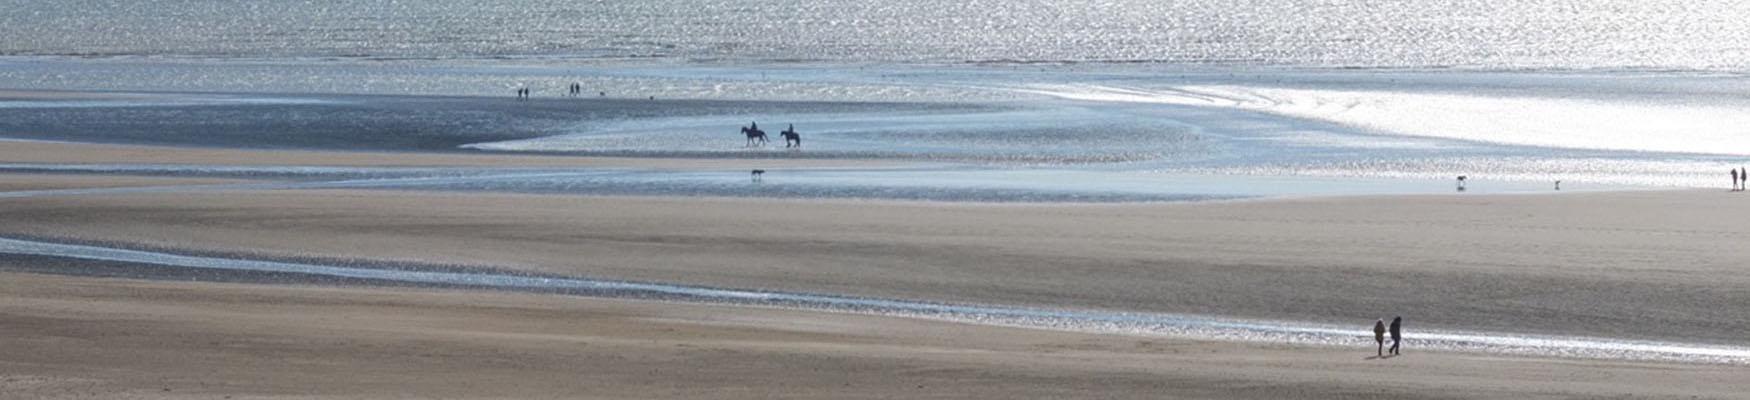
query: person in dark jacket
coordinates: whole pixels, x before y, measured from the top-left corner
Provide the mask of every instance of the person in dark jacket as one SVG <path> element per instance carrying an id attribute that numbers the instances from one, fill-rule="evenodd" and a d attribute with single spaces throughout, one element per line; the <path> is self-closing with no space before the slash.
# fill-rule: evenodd
<path id="1" fill-rule="evenodd" d="M 1377 355 L 1383 357 L 1384 351 L 1383 344 L 1385 340 L 1386 326 L 1383 319 L 1377 319 L 1374 328 L 1375 337 L 1378 348 L 1376 351 Z"/>
<path id="2" fill-rule="evenodd" d="M 1402 338 L 1401 331 L 1401 324 L 1402 318 L 1399 316 L 1394 318 L 1389 327 L 1389 332 L 1393 345 L 1390 349 L 1390 353 L 1394 355 L 1398 355 Z"/>

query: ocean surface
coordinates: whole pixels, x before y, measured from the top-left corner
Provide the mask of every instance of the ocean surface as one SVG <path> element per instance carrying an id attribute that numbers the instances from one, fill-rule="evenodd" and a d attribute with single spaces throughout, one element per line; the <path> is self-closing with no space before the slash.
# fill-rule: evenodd
<path id="1" fill-rule="evenodd" d="M 1392 68 L 1743 70 L 1750 62 L 1750 4 L 1734 1 L 1644 0 L 1491 0 L 1460 2 L 1433 0 L 1312 1 L 1258 0 L 1125 1 L 1121 0 L 968 1 L 893 0 L 876 2 L 849 0 L 525 0 L 521 1 L 447 0 L 223 1 L 207 0 L 79 1 L 7 0 L 0 5 L 0 54 L 284 59 L 291 58 L 434 59 L 533 58 L 757 62 L 1006 63 L 1147 63 Z"/>

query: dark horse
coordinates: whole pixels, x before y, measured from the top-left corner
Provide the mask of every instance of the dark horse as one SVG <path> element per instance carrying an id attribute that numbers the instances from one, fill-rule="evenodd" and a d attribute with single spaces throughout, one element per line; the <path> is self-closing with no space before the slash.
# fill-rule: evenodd
<path id="1" fill-rule="evenodd" d="M 800 134 L 794 130 L 794 127 L 792 123 L 786 130 L 779 132 L 786 142 L 786 148 L 801 148 L 801 143 Z"/>
<path id="2" fill-rule="evenodd" d="M 744 127 L 740 130 L 746 135 L 748 147 L 765 145 L 768 141 L 766 133 L 762 130 L 758 130 L 757 123 L 753 123 L 752 127 Z"/>

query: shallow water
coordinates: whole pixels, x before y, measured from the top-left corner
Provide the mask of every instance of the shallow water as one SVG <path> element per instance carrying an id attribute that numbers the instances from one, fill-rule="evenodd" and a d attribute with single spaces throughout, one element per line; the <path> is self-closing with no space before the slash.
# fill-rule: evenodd
<path id="1" fill-rule="evenodd" d="M 1372 346 L 1369 333 L 1362 328 L 1303 322 L 1234 319 L 1206 316 L 943 303 L 927 301 L 720 288 L 554 276 L 537 276 L 437 268 L 416 269 L 333 265 L 184 255 L 117 248 L 0 238 L 0 253 L 141 264 L 149 268 L 189 268 L 219 272 L 287 273 L 318 277 L 333 277 L 383 282 L 549 292 L 598 297 L 625 298 L 647 298 L 696 303 L 727 304 L 832 311 L 933 319 L 961 322 L 1085 332 L 1112 333 L 1197 339 L 1366 348 Z M 1418 329 L 1407 334 L 1405 344 L 1410 348 L 1575 358 L 1664 361 L 1750 365 L 1750 348 L 1727 346 L 1580 337 L 1432 329 Z M 153 277 L 153 271 L 134 269 L 139 277 Z M 57 273 L 79 273 L 70 267 Z"/>
<path id="2" fill-rule="evenodd" d="M 284 63 L 99 61 L 81 62 L 32 59 L 0 71 L 0 86 L 127 89 L 112 99 L 0 101 L 0 136 L 38 139 L 224 147 L 415 151 L 552 153 L 626 157 L 784 159 L 879 159 L 926 164 L 917 168 L 859 173 L 790 170 L 772 173 L 759 189 L 722 170 L 691 176 L 652 173 L 623 174 L 610 183 L 550 178 L 458 183 L 451 188 L 596 194 L 708 195 L 1002 201 L 1138 201 L 1214 199 L 1253 196 L 1451 192 L 1457 175 L 1468 176 L 1474 192 L 1550 192 L 1558 179 L 1565 190 L 1723 186 L 1725 169 L 1740 166 L 1750 148 L 1750 102 L 1735 93 L 1750 89 L 1750 80 L 1726 75 L 1617 73 L 1585 74 L 1256 70 L 1248 72 L 1166 71 L 1141 68 L 1036 71 L 998 68 L 894 66 L 859 69 L 771 66 L 662 68 L 613 66 L 507 65 L 488 63 Z M 570 98 L 544 92 L 531 102 L 516 102 L 493 86 L 539 79 L 554 85 L 572 79 L 620 82 L 614 92 L 661 93 L 659 100 L 605 96 Z M 212 94 L 203 91 L 242 87 L 262 75 L 294 78 L 267 82 L 266 93 Z M 774 142 L 750 149 L 737 128 L 758 121 Z M 805 136 L 801 150 L 785 150 L 776 133 L 793 123 Z M 385 94 L 354 94 L 358 88 L 334 84 L 351 80 L 374 82 L 373 87 L 399 86 Z M 696 92 L 697 88 L 725 85 L 739 90 Z"/>

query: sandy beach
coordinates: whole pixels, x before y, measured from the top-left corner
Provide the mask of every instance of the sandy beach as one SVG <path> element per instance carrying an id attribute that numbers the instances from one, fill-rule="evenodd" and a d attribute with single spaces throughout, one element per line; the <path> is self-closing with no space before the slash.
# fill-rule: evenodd
<path id="1" fill-rule="evenodd" d="M 1602 193 L 1540 196 L 1430 196 L 1285 200 L 1187 204 L 1102 206 L 1007 206 L 877 202 L 589 197 L 384 191 L 224 191 L 8 199 L 0 218 L 0 234 L 120 243 L 206 252 L 490 266 L 564 275 L 934 300 L 1204 314 L 1362 324 L 1378 316 L 1408 315 L 1420 325 L 1453 328 L 1739 343 L 1747 320 L 1744 308 L 1719 304 L 1750 304 L 1740 269 L 1750 254 L 1731 250 L 1746 236 L 1745 227 L 1714 215 L 1750 208 L 1737 195 L 1699 191 Z"/>
<path id="2" fill-rule="evenodd" d="M 1750 212 L 1744 196 L 1711 189 L 1505 195 L 1462 194 L 1316 197 L 1180 203 L 1094 204 L 1003 204 L 848 200 L 556 195 L 412 190 L 259 189 L 277 177 L 132 176 L 126 172 L 0 173 L 0 187 L 18 196 L 0 198 L 0 236 L 253 258 L 474 267 L 552 275 L 932 301 L 1311 322 L 1364 328 L 1375 318 L 1404 315 L 1411 328 L 1555 335 L 1743 346 L 1750 302 L 1742 269 L 1750 254 L 1733 250 L 1750 237 L 1750 227 L 1726 217 Z M 194 282 L 201 274 L 128 274 L 171 282 L 83 276 L 81 261 L 18 256 L 2 258 L 1 386 L 30 398 L 353 398 L 420 397 L 749 398 L 1004 397 L 1197 398 L 1735 398 L 1744 393 L 1744 366 L 1511 356 L 1411 349 L 1402 357 L 1370 360 L 1367 349 L 1038 330 L 840 313 L 449 289 Z M 175 165 L 525 168 L 530 167 L 731 170 L 777 165 L 788 168 L 875 167 L 904 164 L 857 160 L 686 159 L 210 149 L 24 141 L 0 145 L 0 157 L 20 165 Z"/>
<path id="3" fill-rule="evenodd" d="M 1442 398 L 1735 398 L 1744 393 L 1743 367 L 1733 367 L 1512 358 L 1414 352 L 1381 361 L 1352 350 L 1294 348 L 1026 330 L 877 317 L 529 295 L 390 289 L 318 288 L 101 279 L 3 273 L 0 289 L 0 341 L 8 348 L 0 369 L 0 389 L 17 398 L 674 398 Z"/>

